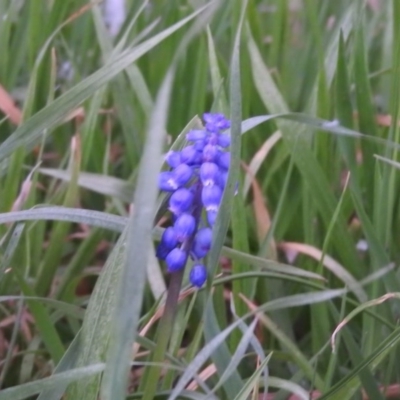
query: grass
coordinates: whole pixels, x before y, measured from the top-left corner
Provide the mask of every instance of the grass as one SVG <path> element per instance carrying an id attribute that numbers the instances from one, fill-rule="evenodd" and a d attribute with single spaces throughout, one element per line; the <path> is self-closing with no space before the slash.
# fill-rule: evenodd
<path id="1" fill-rule="evenodd" d="M 292 393 L 291 399 L 373 399 L 400 398 L 399 327 L 400 277 L 398 271 L 400 228 L 399 198 L 400 10 L 399 2 L 290 0 L 126 2 L 126 20 L 115 38 L 108 33 L 100 4 L 80 0 L 19 2 L 7 0 L 0 2 L 0 344 L 0 399 L 78 400 L 113 399 L 285 399 Z M 153 252 L 165 226 L 163 196 L 158 194 L 157 179 L 166 150 L 182 146 L 187 131 L 200 125 L 201 114 L 210 110 L 224 112 L 231 120 L 232 158 L 228 184 L 214 231 L 214 242 L 207 261 L 209 279 L 202 291 L 190 287 L 186 274 L 169 275 Z"/>

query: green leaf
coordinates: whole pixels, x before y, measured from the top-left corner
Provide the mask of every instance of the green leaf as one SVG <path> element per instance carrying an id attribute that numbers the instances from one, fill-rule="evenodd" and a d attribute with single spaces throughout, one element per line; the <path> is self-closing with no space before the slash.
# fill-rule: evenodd
<path id="1" fill-rule="evenodd" d="M 127 238 L 129 245 L 126 251 L 126 257 L 117 291 L 117 301 L 114 313 L 113 326 L 113 331 L 104 379 L 102 387 L 102 396 L 105 400 L 124 399 L 128 382 L 128 375 L 130 370 L 131 350 L 136 334 L 146 280 L 146 274 L 149 252 L 151 247 L 153 222 L 155 213 L 158 190 L 157 181 L 161 165 L 162 144 L 164 135 L 174 70 L 169 70 L 157 97 L 149 128 L 148 138 L 145 144 L 143 155 L 140 166 L 134 198 L 134 212 L 128 223 L 128 233 Z M 154 160 L 160 160 L 159 164 Z"/>
<path id="2" fill-rule="evenodd" d="M 66 315 L 74 317 L 74 318 L 83 319 L 84 313 L 83 309 L 72 304 L 71 304 L 56 300 L 42 297 L 30 296 L 25 296 L 9 295 L 7 296 L 0 296 L 0 302 L 5 302 L 19 300 L 25 300 L 31 302 L 44 303 L 50 306 L 55 309 L 60 311 Z"/>
<path id="3" fill-rule="evenodd" d="M 310 399 L 310 395 L 308 391 L 304 390 L 301 386 L 296 384 L 293 382 L 275 377 L 271 376 L 270 376 L 268 380 L 268 382 L 269 386 L 273 387 L 290 392 L 296 395 L 299 399 L 304 400 L 308 400 Z"/>
<path id="4" fill-rule="evenodd" d="M 238 324 L 237 321 L 235 324 L 231 325 L 227 328 L 221 332 L 220 332 L 206 344 L 188 365 L 176 384 L 168 400 L 173 400 L 177 399 L 181 392 L 185 387 L 190 380 L 193 379 L 198 370 L 205 362 L 216 350 L 220 346 L 221 346 L 229 335 Z"/>
<path id="5" fill-rule="evenodd" d="M 123 217 L 102 212 L 96 211 L 54 206 L 56 207 L 41 207 L 27 210 L 5 213 L 0 214 L 0 224 L 19 221 L 35 220 L 47 220 L 66 221 L 86 224 L 112 230 L 119 232 L 123 231 L 127 221 L 127 219 Z"/>
<path id="6" fill-rule="evenodd" d="M 25 281 L 25 280 L 15 268 L 13 273 L 21 289 L 21 290 L 28 299 L 26 300 L 29 308 L 34 318 L 42 339 L 53 360 L 57 362 L 61 359 L 64 353 L 64 346 L 56 329 L 50 318 L 48 311 L 43 305 L 29 298 L 35 297 L 35 292 Z"/>
<path id="7" fill-rule="evenodd" d="M 125 250 L 127 235 L 125 230 L 117 242 L 105 265 L 92 294 L 87 308 L 80 335 L 81 337 L 81 351 L 74 367 L 80 367 L 105 361 L 107 351 L 112 330 L 112 322 L 114 318 L 114 314 L 117 292 L 121 276 L 121 272 L 125 259 Z M 70 386 L 67 391 L 66 396 L 77 400 L 82 399 L 89 400 L 98 398 L 98 393 L 100 378 L 98 374 L 87 379 Z"/>
<path id="8" fill-rule="evenodd" d="M 78 359 L 81 350 L 80 345 L 80 338 L 81 331 L 79 331 L 72 342 L 69 346 L 64 355 L 53 371 L 52 376 L 68 371 L 73 369 Z M 69 383 L 67 380 L 63 382 L 58 382 L 57 385 L 47 387 L 43 383 L 43 387 L 37 400 L 60 400 L 62 397 Z"/>
<path id="9" fill-rule="evenodd" d="M 230 131 L 231 139 L 231 159 L 227 184 L 222 198 L 220 207 L 215 225 L 213 229 L 213 244 L 208 257 L 208 264 L 209 282 L 212 280 L 216 272 L 219 256 L 221 252 L 229 224 L 230 215 L 232 211 L 233 199 L 236 184 L 239 179 L 241 152 L 241 136 L 242 118 L 241 89 L 240 54 L 240 47 L 241 35 L 248 1 L 245 0 L 242 5 L 239 24 L 236 29 L 235 39 L 233 48 L 230 72 L 230 115 L 231 127 Z M 205 320 L 205 338 L 208 344 L 220 331 L 212 303 L 211 297 L 209 297 L 206 303 L 203 311 Z M 212 359 L 217 368 L 219 375 L 222 376 L 229 363 L 230 355 L 226 344 L 224 344 L 212 354 Z M 225 391 L 229 398 L 233 398 L 242 386 L 240 375 L 236 371 L 232 375 L 223 385 Z"/>
<path id="10" fill-rule="evenodd" d="M 77 183 L 80 187 L 88 189 L 100 194 L 115 197 L 127 203 L 129 203 L 132 199 L 132 194 L 135 186 L 131 183 L 111 176 L 85 172 L 80 172 Z M 69 182 L 71 178 L 69 171 L 64 170 L 45 168 L 41 168 L 37 170 L 44 175 L 63 180 L 64 181 Z"/>
<path id="11" fill-rule="evenodd" d="M 247 381 L 240 392 L 239 392 L 235 398 L 235 400 L 246 400 L 248 397 L 251 391 L 256 387 L 257 387 L 257 383 L 262 373 L 265 372 L 266 367 L 269 362 L 272 355 L 272 353 L 271 352 L 270 356 L 266 357 L 260 365 L 252 375 Z"/>
<path id="12" fill-rule="evenodd" d="M 387 338 L 383 340 L 381 344 L 361 363 L 351 370 L 348 375 L 331 388 L 331 389 L 323 394 L 320 398 L 322 400 L 339 400 L 344 398 L 349 393 L 355 393 L 358 389 L 360 385 L 358 375 L 364 369 L 369 366 L 373 372 L 381 362 L 392 352 L 394 347 L 397 346 L 400 340 L 400 328 L 396 328 Z"/>

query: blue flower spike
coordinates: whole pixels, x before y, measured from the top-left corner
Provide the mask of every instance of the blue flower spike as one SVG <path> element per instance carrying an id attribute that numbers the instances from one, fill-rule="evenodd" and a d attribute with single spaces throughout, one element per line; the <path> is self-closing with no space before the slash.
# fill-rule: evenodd
<path id="1" fill-rule="evenodd" d="M 191 130 L 185 135 L 189 144 L 179 151 L 171 151 L 166 155 L 165 160 L 171 170 L 159 173 L 159 190 L 171 193 L 169 201 L 169 210 L 173 216 L 173 226 L 166 228 L 158 245 L 156 254 L 159 259 L 165 260 L 168 272 L 172 273 L 184 270 L 189 256 L 194 260 L 194 264 L 189 274 L 189 280 L 194 287 L 201 288 L 207 280 L 207 270 L 202 261 L 207 255 L 212 245 L 212 228 L 216 220 L 226 182 L 230 161 L 230 136 L 224 131 L 230 127 L 230 121 L 226 119 L 224 115 L 219 113 L 204 113 L 203 118 L 206 128 Z"/>

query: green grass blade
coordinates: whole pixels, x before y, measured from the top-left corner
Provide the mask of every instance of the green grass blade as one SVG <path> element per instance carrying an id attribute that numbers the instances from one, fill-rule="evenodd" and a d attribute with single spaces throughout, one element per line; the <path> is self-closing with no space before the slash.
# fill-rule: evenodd
<path id="1" fill-rule="evenodd" d="M 244 330 L 243 335 L 238 344 L 230 362 L 217 384 L 214 386 L 213 391 L 214 392 L 220 387 L 222 386 L 225 381 L 230 377 L 234 370 L 235 372 L 239 364 L 242 360 L 248 347 L 250 342 L 253 338 L 255 326 L 256 326 L 257 320 L 255 319 L 251 324 L 251 325 Z"/>
<path id="2" fill-rule="evenodd" d="M 246 400 L 251 392 L 254 388 L 255 387 L 257 387 L 257 382 L 264 371 L 269 362 L 272 355 L 272 353 L 270 356 L 266 357 L 250 378 L 247 381 L 240 392 L 239 392 L 235 398 L 235 400 Z"/>
<path id="3" fill-rule="evenodd" d="M 65 351 L 64 346 L 57 331 L 52 322 L 45 306 L 35 301 L 31 300 L 27 300 L 28 306 L 34 316 L 37 327 L 39 330 L 43 341 L 53 359 L 57 362 L 61 359 Z M 21 289 L 25 296 L 35 297 L 35 293 L 31 287 L 25 282 L 25 280 L 18 271 L 14 270 L 13 273 Z"/>
<path id="4" fill-rule="evenodd" d="M 78 368 L 57 374 L 50 377 L 20 385 L 15 387 L 3 390 L 0 394 L 0 400 L 22 400 L 39 393 L 43 390 L 48 390 L 64 384 L 88 378 L 103 371 L 105 366 L 104 364 L 94 364 L 86 367 Z"/>
<path id="5" fill-rule="evenodd" d="M 187 367 L 176 384 L 170 396 L 169 400 L 173 400 L 177 399 L 181 392 L 185 387 L 189 381 L 193 378 L 197 371 L 204 363 L 216 350 L 220 346 L 221 346 L 228 336 L 235 328 L 237 323 L 230 326 L 209 341 L 193 359 Z"/>
<path id="6" fill-rule="evenodd" d="M 134 187 L 132 183 L 110 176 L 86 172 L 80 172 L 77 183 L 80 187 L 85 188 L 106 196 L 112 196 L 117 198 L 124 202 L 129 203 L 132 199 L 132 194 Z M 39 172 L 44 175 L 59 179 L 66 182 L 69 182 L 71 178 L 68 171 L 48 168 L 39 168 Z"/>
<path id="7" fill-rule="evenodd" d="M 372 371 L 387 357 L 400 340 L 400 329 L 398 328 L 390 334 L 362 363 L 355 368 L 344 378 L 335 385 L 328 391 L 324 393 L 320 400 L 339 400 L 344 398 L 348 394 L 350 390 L 358 389 L 359 383 L 357 375 L 365 368 L 369 365 Z"/>
<path id="8" fill-rule="evenodd" d="M 300 386 L 290 381 L 274 377 L 269 377 L 269 381 L 268 381 L 270 386 L 273 387 L 290 392 L 297 396 L 299 399 L 304 400 L 308 400 L 310 399 L 310 395 L 308 391 L 306 391 Z"/>
<path id="9" fill-rule="evenodd" d="M 222 199 L 215 226 L 213 229 L 213 244 L 208 257 L 208 270 L 210 278 L 213 279 L 217 267 L 220 254 L 229 225 L 230 214 L 232 210 L 233 198 L 235 190 L 235 186 L 239 179 L 239 175 L 241 152 L 241 129 L 242 119 L 240 58 L 240 45 L 242 28 L 244 21 L 247 4 L 246 0 L 242 4 L 240 19 L 236 32 L 232 56 L 230 72 L 230 113 L 231 127 L 230 131 L 231 135 L 231 160 L 227 184 Z M 206 303 L 204 308 L 205 318 L 205 338 L 208 343 L 219 333 L 219 328 L 214 309 L 210 298 Z M 227 346 L 224 344 L 212 354 L 212 358 L 221 377 L 229 363 L 230 355 Z M 228 379 L 224 385 L 224 390 L 231 399 L 240 389 L 242 385 L 240 375 L 236 372 Z"/>
<path id="10" fill-rule="evenodd" d="M 2 224 L 19 221 L 38 220 L 45 220 L 66 221 L 86 224 L 112 230 L 118 232 L 122 232 L 126 224 L 127 220 L 126 218 L 103 212 L 88 210 L 63 207 L 41 207 L 35 209 L 4 213 L 0 214 L 0 224 Z"/>
<path id="11" fill-rule="evenodd" d="M 81 335 L 81 351 L 75 366 L 81 367 L 95 363 L 104 362 L 105 360 L 112 329 L 117 291 L 121 276 L 121 271 L 125 258 L 125 249 L 127 238 L 126 229 L 120 237 L 108 259 L 105 266 L 92 294 L 83 323 Z M 97 375 L 69 387 L 66 394 L 69 397 L 76 399 L 94 400 L 98 398 L 98 394 L 100 377 Z"/>
<path id="12" fill-rule="evenodd" d="M 79 356 L 80 350 L 80 331 L 69 346 L 62 358 L 53 371 L 53 375 L 55 375 L 67 371 L 72 370 Z M 59 383 L 54 387 L 50 388 L 46 388 L 42 390 L 37 400 L 60 400 L 62 397 L 67 387 L 69 382 Z"/>

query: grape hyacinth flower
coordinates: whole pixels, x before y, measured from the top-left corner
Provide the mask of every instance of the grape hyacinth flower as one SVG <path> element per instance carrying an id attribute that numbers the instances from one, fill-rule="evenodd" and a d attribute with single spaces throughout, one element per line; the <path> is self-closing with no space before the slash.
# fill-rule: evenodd
<path id="1" fill-rule="evenodd" d="M 201 260 L 209 253 L 212 242 L 212 228 L 216 219 L 226 182 L 230 159 L 230 154 L 228 150 L 230 143 L 230 136 L 222 132 L 230 127 L 230 122 L 223 114 L 215 113 L 205 113 L 203 117 L 206 128 L 192 130 L 186 134 L 186 138 L 189 144 L 179 151 L 171 151 L 166 156 L 166 162 L 171 170 L 162 172 L 159 176 L 159 186 L 160 190 L 171 193 L 169 200 L 169 209 L 173 216 L 173 225 L 166 228 L 157 249 L 157 257 L 166 261 L 167 270 L 172 273 L 183 269 L 189 256 L 195 261 L 188 278 L 192 284 L 200 289 L 207 279 L 207 270 Z"/>

